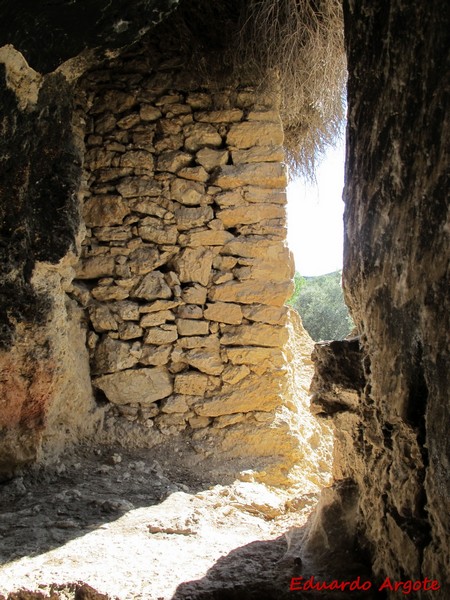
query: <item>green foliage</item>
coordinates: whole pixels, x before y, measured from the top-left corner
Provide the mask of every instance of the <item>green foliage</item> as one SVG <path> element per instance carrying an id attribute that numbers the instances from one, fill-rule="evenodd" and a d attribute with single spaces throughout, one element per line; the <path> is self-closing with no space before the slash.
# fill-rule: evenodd
<path id="1" fill-rule="evenodd" d="M 315 277 L 301 277 L 297 272 L 294 279 L 295 285 L 295 291 L 288 303 L 298 311 L 302 319 L 304 326 L 314 341 L 336 339 L 341 339 L 348 335 L 354 326 L 344 301 L 341 282 L 342 271 L 332 273 Z"/>

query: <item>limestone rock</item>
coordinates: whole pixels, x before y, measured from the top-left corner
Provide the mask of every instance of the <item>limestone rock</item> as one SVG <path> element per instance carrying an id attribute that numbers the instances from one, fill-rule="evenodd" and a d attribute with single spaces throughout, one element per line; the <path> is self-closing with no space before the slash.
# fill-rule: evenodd
<path id="1" fill-rule="evenodd" d="M 185 248 L 174 258 L 173 262 L 174 268 L 178 275 L 182 283 L 191 282 L 197 282 L 205 286 L 208 284 L 211 273 L 212 265 L 214 254 L 209 248 Z M 200 304 L 202 302 L 191 302 Z"/>
<path id="2" fill-rule="evenodd" d="M 228 109 L 212 111 L 204 112 L 197 112 L 195 116 L 196 121 L 200 122 L 209 123 L 227 123 L 238 122 L 242 119 L 243 115 L 243 110 L 232 108 L 234 109 Z"/>
<path id="3" fill-rule="evenodd" d="M 178 300 L 157 300 L 149 304 L 139 306 L 139 311 L 142 313 L 149 313 L 161 311 L 167 311 L 177 307 L 182 303 Z"/>
<path id="4" fill-rule="evenodd" d="M 237 413 L 243 413 L 255 410 L 269 411 L 274 409 L 281 401 L 282 388 L 279 381 L 268 376 L 264 377 L 259 377 L 255 375 L 249 375 L 238 387 L 230 386 L 228 391 L 207 399 L 201 404 L 197 404 L 193 407 L 196 413 L 201 416 L 215 417 Z"/>
<path id="5" fill-rule="evenodd" d="M 164 400 L 161 407 L 161 411 L 164 413 L 184 413 L 189 410 L 189 406 L 186 400 L 186 395 L 173 395 Z"/>
<path id="6" fill-rule="evenodd" d="M 93 371 L 97 374 L 111 373 L 125 369 L 129 369 L 138 363 L 137 357 L 130 353 L 131 348 L 130 344 L 122 341 L 112 339 L 108 335 L 98 343 L 95 351 L 93 363 Z"/>
<path id="7" fill-rule="evenodd" d="M 154 165 L 154 161 L 153 156 L 150 152 L 143 150 L 135 150 L 131 151 L 128 151 L 123 154 L 120 159 L 120 167 L 130 167 L 134 169 L 141 169 L 153 172 Z"/>
<path id="8" fill-rule="evenodd" d="M 110 330 L 116 331 L 118 328 L 118 324 L 116 319 L 114 315 L 108 306 L 100 305 L 89 307 L 89 316 L 95 331 L 100 332 L 106 332 Z"/>
<path id="9" fill-rule="evenodd" d="M 196 151 L 206 146 L 215 147 L 219 147 L 222 143 L 222 138 L 218 133 L 216 128 L 209 124 L 203 123 L 196 123 L 185 128 L 186 139 L 185 140 L 185 148 L 189 151 Z"/>
<path id="10" fill-rule="evenodd" d="M 282 326 L 286 323 L 288 308 L 284 306 L 280 307 L 276 307 L 261 305 L 255 305 L 253 306 L 244 306 L 242 310 L 244 315 L 248 320 Z"/>
<path id="11" fill-rule="evenodd" d="M 215 168 L 219 166 L 224 165 L 228 162 L 228 150 L 214 150 L 210 148 L 203 148 L 197 152 L 196 157 L 197 162 L 204 167 L 207 172 L 211 171 Z"/>
<path id="12" fill-rule="evenodd" d="M 120 340 L 127 340 L 139 338 L 143 335 L 143 330 L 137 323 L 129 322 L 125 322 L 120 324 L 118 328 L 119 336 Z"/>
<path id="13" fill-rule="evenodd" d="M 207 305 L 207 307 L 204 312 L 205 319 L 206 318 L 213 321 L 235 325 L 241 324 L 243 316 L 241 305 L 224 302 L 216 302 Z"/>
<path id="14" fill-rule="evenodd" d="M 169 360 L 172 349 L 172 345 L 161 345 L 157 346 L 143 345 L 139 359 L 139 363 L 145 365 L 163 366 L 167 364 Z"/>
<path id="15" fill-rule="evenodd" d="M 176 226 L 167 225 L 159 219 L 154 217 L 147 217 L 141 221 L 138 230 L 139 236 L 144 240 L 153 242 L 157 244 L 176 244 L 178 234 Z"/>
<path id="16" fill-rule="evenodd" d="M 208 384 L 208 377 L 207 375 L 195 372 L 186 372 L 184 373 L 176 374 L 174 384 L 174 393 L 195 396 L 199 395 L 202 396 L 205 394 Z"/>
<path id="17" fill-rule="evenodd" d="M 183 168 L 178 171 L 178 176 L 185 179 L 205 183 L 209 179 L 209 175 L 207 171 L 201 166 L 195 166 L 197 167 Z"/>
<path id="18" fill-rule="evenodd" d="M 149 104 L 142 104 L 140 110 L 140 119 L 144 121 L 155 121 L 159 119 L 162 115 L 161 111 L 157 108 Z"/>
<path id="19" fill-rule="evenodd" d="M 287 342 L 287 331 L 282 327 L 278 327 L 270 325 L 257 323 L 249 325 L 229 326 L 226 331 L 222 336 L 221 340 L 221 344 L 226 345 L 250 345 L 266 347 L 281 347 Z"/>
<path id="20" fill-rule="evenodd" d="M 170 287 L 166 284 L 163 273 L 155 271 L 146 275 L 130 295 L 135 298 L 141 298 L 146 300 L 167 299 L 171 298 L 172 294 Z"/>
<path id="21" fill-rule="evenodd" d="M 100 255 L 100 256 L 89 257 L 80 261 L 77 266 L 76 275 L 78 279 L 96 279 L 102 277 L 106 277 L 114 275 L 115 269 L 115 261 L 113 257 Z"/>
<path id="22" fill-rule="evenodd" d="M 99 388 L 103 391 L 110 402 L 120 405 L 133 403 L 144 405 L 148 405 L 158 400 L 165 398 L 171 394 L 173 389 L 170 375 L 164 367 L 156 367 L 154 368 L 144 368 L 127 370 L 96 378 L 93 381 L 94 386 Z"/>
<path id="23" fill-rule="evenodd" d="M 277 162 L 282 163 L 285 159 L 285 154 L 282 147 L 269 145 L 270 146 L 259 146 L 245 150 L 232 150 L 232 156 L 233 164 L 237 165 L 245 163 L 272 162 Z"/>
<path id="24" fill-rule="evenodd" d="M 84 203 L 83 210 L 83 217 L 85 222 L 88 227 L 106 226 L 120 224 L 122 223 L 125 216 L 129 214 L 129 209 L 120 196 L 106 195 L 92 196 Z"/>
<path id="25" fill-rule="evenodd" d="M 263 303 L 268 305 L 281 307 L 291 294 L 292 286 L 291 281 L 281 282 L 249 281 L 242 282 L 231 281 L 226 283 L 214 286 L 208 293 L 208 299 L 215 302 L 219 301 L 226 302 L 239 302 L 244 304 Z"/>
<path id="26" fill-rule="evenodd" d="M 226 228 L 233 227 L 237 225 L 255 223 L 268 219 L 283 219 L 286 215 L 285 208 L 279 205 L 267 203 L 257 208 L 253 205 L 242 206 L 230 208 L 218 211 L 216 215 L 223 223 Z"/>
<path id="27" fill-rule="evenodd" d="M 222 374 L 222 378 L 224 382 L 231 385 L 235 385 L 250 374 L 250 369 L 245 365 L 238 365 L 234 366 L 229 364 L 225 369 Z"/>
<path id="28" fill-rule="evenodd" d="M 214 178 L 214 184 L 224 189 L 231 189 L 248 185 L 254 185 L 263 188 L 284 188 L 287 182 L 284 168 L 282 164 L 278 163 L 248 163 L 250 164 L 226 165 L 220 167 L 217 174 Z"/>
<path id="29" fill-rule="evenodd" d="M 252 121 L 233 124 L 227 136 L 227 145 L 245 149 L 257 146 L 262 146 L 271 145 L 282 146 L 284 139 L 283 129 L 281 123 L 259 122 Z"/>
<path id="30" fill-rule="evenodd" d="M 178 336 L 176 329 L 171 329 L 165 330 L 159 327 L 153 327 L 148 329 L 146 335 L 144 339 L 144 344 L 160 345 L 164 345 L 169 344 L 177 340 Z"/>
<path id="31" fill-rule="evenodd" d="M 160 325 L 169 321 L 174 321 L 175 317 L 173 313 L 169 310 L 161 310 L 163 311 L 153 312 L 146 314 L 142 317 L 140 322 L 140 326 L 145 328 L 150 327 L 154 327 Z"/>
<path id="32" fill-rule="evenodd" d="M 202 349 L 194 349 L 188 351 L 184 354 L 184 358 L 189 365 L 204 373 L 211 375 L 220 375 L 225 368 L 218 351 Z"/>
<path id="33" fill-rule="evenodd" d="M 252 346 L 248 347 L 228 347 L 226 350 L 227 357 L 234 365 L 257 365 L 267 361 L 275 368 L 279 368 L 283 366 L 284 360 L 283 352 L 280 348 L 276 348 Z"/>
<path id="34" fill-rule="evenodd" d="M 214 214 L 212 208 L 209 206 L 202 206 L 193 208 L 183 207 L 175 210 L 175 218 L 178 230 L 182 231 L 199 227 L 203 225 L 214 218 Z"/>
<path id="35" fill-rule="evenodd" d="M 209 332 L 209 326 L 208 322 L 203 320 L 183 319 L 177 319 L 176 323 L 179 335 L 186 336 L 190 336 L 207 335 Z"/>
<path id="36" fill-rule="evenodd" d="M 179 243 L 184 246 L 194 247 L 205 246 L 222 246 L 233 239 L 232 233 L 226 231 L 220 230 L 219 231 L 215 230 L 207 229 L 208 230 L 191 232 L 179 236 Z"/>
<path id="37" fill-rule="evenodd" d="M 207 292 L 207 288 L 202 286 L 198 284 L 194 284 L 194 285 L 184 288 L 182 292 L 182 300 L 187 303 L 192 304 L 197 304 L 202 305 L 206 302 Z"/>
<path id="38" fill-rule="evenodd" d="M 94 298 L 99 301 L 123 300 L 129 297 L 129 291 L 125 289 L 116 285 L 102 285 L 96 287 L 92 289 L 91 293 Z"/>
<path id="39" fill-rule="evenodd" d="M 186 180 L 187 179 L 177 178 L 171 183 L 171 197 L 182 204 L 191 206 L 200 205 L 205 198 L 205 192 L 204 185 L 198 182 Z"/>
<path id="40" fill-rule="evenodd" d="M 138 177 L 129 177 L 122 180 L 117 185 L 117 189 L 123 198 L 131 198 L 147 196 L 154 197 L 158 197 L 161 192 L 161 188 L 159 184 L 152 179 L 148 180 Z"/>
<path id="41" fill-rule="evenodd" d="M 179 318 L 188 319 L 203 319 L 203 310 L 200 306 L 191 304 L 185 304 L 187 305 L 180 306 L 177 313 Z"/>
<path id="42" fill-rule="evenodd" d="M 188 153 L 179 151 L 169 151 L 161 154 L 158 159 L 156 165 L 156 169 L 159 171 L 166 171 L 176 173 L 181 169 L 188 166 L 192 160 L 192 155 Z"/>

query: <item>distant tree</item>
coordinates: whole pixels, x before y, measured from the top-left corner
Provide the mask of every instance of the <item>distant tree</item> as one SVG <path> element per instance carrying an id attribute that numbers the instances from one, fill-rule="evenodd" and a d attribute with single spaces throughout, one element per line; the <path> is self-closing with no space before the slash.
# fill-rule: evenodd
<path id="1" fill-rule="evenodd" d="M 304 327 L 315 341 L 330 339 L 341 339 L 348 335 L 354 326 L 344 301 L 341 281 L 342 271 L 332 273 L 315 277 L 302 277 L 297 273 L 295 277 L 295 291 L 289 302 L 299 313 L 302 319 Z"/>

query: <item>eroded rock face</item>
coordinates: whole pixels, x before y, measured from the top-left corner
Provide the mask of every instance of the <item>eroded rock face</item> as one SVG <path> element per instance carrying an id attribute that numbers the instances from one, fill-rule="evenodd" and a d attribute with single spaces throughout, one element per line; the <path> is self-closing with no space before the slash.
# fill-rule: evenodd
<path id="1" fill-rule="evenodd" d="M 349 75 L 348 93 L 349 109 L 345 199 L 345 294 L 360 335 L 361 361 L 366 385 L 357 387 L 335 370 L 338 347 L 318 348 L 321 382 L 316 381 L 316 404 L 334 418 L 340 444 L 336 476 L 356 483 L 359 497 L 357 524 L 372 556 L 376 576 L 416 580 L 425 577 L 439 580 L 442 590 L 432 597 L 446 598 L 448 594 L 450 475 L 448 375 L 449 371 L 448 172 L 449 107 L 447 94 L 449 14 L 444 2 L 406 4 L 400 0 L 391 1 L 388 13 L 383 2 L 344 2 Z M 354 371 L 357 355 L 346 352 L 345 372 Z M 323 367 L 331 363 L 331 378 Z"/>

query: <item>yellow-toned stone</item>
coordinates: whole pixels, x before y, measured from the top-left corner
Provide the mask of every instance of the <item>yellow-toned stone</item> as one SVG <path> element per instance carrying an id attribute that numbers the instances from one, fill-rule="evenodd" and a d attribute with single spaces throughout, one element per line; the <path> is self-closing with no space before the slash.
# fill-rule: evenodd
<path id="1" fill-rule="evenodd" d="M 149 104 L 142 104 L 140 110 L 140 119 L 144 121 L 155 121 L 161 117 L 162 115 L 161 111 L 157 108 Z"/>
<path id="2" fill-rule="evenodd" d="M 143 316 L 140 322 L 140 326 L 145 328 L 149 327 L 153 327 L 164 323 L 167 321 L 173 321 L 175 318 L 174 314 L 169 310 L 162 310 L 164 311 L 152 312 Z"/>
<path id="3" fill-rule="evenodd" d="M 242 321 L 242 310 L 240 305 L 231 303 L 221 302 L 217 302 L 212 304 L 208 304 L 204 312 L 205 318 L 214 321 L 235 325 L 239 325 Z"/>
<path id="4" fill-rule="evenodd" d="M 95 279 L 114 275 L 115 269 L 115 261 L 113 257 L 100 255 L 100 256 L 91 257 L 86 259 L 81 259 L 76 268 L 76 278 L 81 279 Z"/>
<path id="5" fill-rule="evenodd" d="M 215 302 L 219 301 L 226 302 L 239 302 L 245 304 L 262 303 L 273 306 L 282 306 L 292 293 L 292 285 L 291 281 L 274 282 L 251 280 L 242 282 L 232 281 L 228 282 L 212 287 L 208 294 L 208 299 Z"/>
<path id="6" fill-rule="evenodd" d="M 120 196 L 108 195 L 98 195 L 90 198 L 86 201 L 83 207 L 83 217 L 85 222 L 88 227 L 98 227 L 121 224 L 125 216 L 129 214 L 130 210 Z"/>
<path id="7" fill-rule="evenodd" d="M 185 148 L 189 151 L 196 151 L 206 146 L 219 147 L 222 143 L 222 138 L 217 131 L 217 129 L 211 125 L 206 123 L 195 123 L 184 128 L 186 137 L 185 142 Z"/>
<path id="8" fill-rule="evenodd" d="M 174 268 L 178 275 L 181 282 L 197 282 L 205 286 L 208 284 L 211 273 L 212 263 L 214 256 L 214 252 L 207 248 L 184 248 L 173 260 Z M 201 304 L 201 302 L 191 302 L 194 303 Z"/>
<path id="9" fill-rule="evenodd" d="M 270 347 L 281 347 L 287 342 L 287 332 L 284 328 L 266 324 L 257 323 L 248 325 L 232 326 L 227 327 L 221 338 L 221 345 L 242 345 Z"/>
<path id="10" fill-rule="evenodd" d="M 228 365 L 222 374 L 222 378 L 224 382 L 231 385 L 235 385 L 245 378 L 246 376 L 250 374 L 250 369 L 245 365 Z"/>
<path id="11" fill-rule="evenodd" d="M 286 306 L 280 307 L 275 307 L 263 305 L 257 305 L 253 306 L 244 306 L 242 310 L 245 317 L 249 320 L 259 322 L 277 325 L 285 325 L 287 318 L 288 309 Z"/>
<path id="12" fill-rule="evenodd" d="M 237 225 L 255 223 L 268 219 L 281 218 L 286 218 L 286 211 L 284 207 L 276 204 L 265 204 L 259 205 L 251 204 L 249 205 L 230 208 L 218 211 L 216 215 L 223 223 L 226 228 L 233 227 Z"/>
<path id="13" fill-rule="evenodd" d="M 218 351 L 202 349 L 194 349 L 188 351 L 184 354 L 184 358 L 189 365 L 209 375 L 220 375 L 225 368 Z"/>
<path id="14" fill-rule="evenodd" d="M 182 207 L 175 210 L 176 227 L 181 231 L 195 228 L 203 225 L 214 218 L 214 214 L 212 208 L 209 206 L 202 206 L 200 207 Z"/>
<path id="15" fill-rule="evenodd" d="M 205 199 L 205 190 L 204 185 L 198 182 L 186 180 L 187 179 L 177 178 L 171 183 L 171 197 L 182 204 L 191 206 L 200 205 Z"/>
<path id="16" fill-rule="evenodd" d="M 195 120 L 199 122 L 210 123 L 227 123 L 238 122 L 242 119 L 243 115 L 243 111 L 239 109 L 223 109 L 225 110 L 220 110 L 204 112 L 199 112 L 195 114 Z"/>
<path id="17" fill-rule="evenodd" d="M 154 368 L 146 368 L 127 370 L 100 377 L 93 380 L 93 385 L 99 388 L 103 391 L 110 402 L 121 405 L 133 403 L 147 405 L 166 397 L 172 393 L 172 384 L 170 375 L 164 367 L 156 367 Z"/>
<path id="18" fill-rule="evenodd" d="M 203 320 L 185 319 L 177 319 L 176 323 L 179 335 L 186 336 L 190 336 L 207 335 L 209 332 L 209 326 L 208 322 Z"/>
<path id="19" fill-rule="evenodd" d="M 177 174 L 181 177 L 185 179 L 204 183 L 208 180 L 209 176 L 208 172 L 201 166 L 195 166 L 197 167 L 186 168 L 180 169 Z"/>
<path id="20" fill-rule="evenodd" d="M 94 298 L 99 301 L 123 300 L 129 297 L 129 292 L 127 289 L 114 285 L 108 286 L 98 286 L 92 289 L 91 293 Z"/>
<path id="21" fill-rule="evenodd" d="M 222 246 L 233 239 L 233 235 L 229 232 L 222 230 L 216 230 L 209 229 L 202 231 L 197 231 L 182 235 L 179 238 L 179 243 L 184 246 L 194 247 L 205 246 Z"/>
<path id="22" fill-rule="evenodd" d="M 237 149 L 232 151 L 232 160 L 234 165 L 249 163 L 272 162 L 282 163 L 285 159 L 285 154 L 283 148 L 279 146 L 274 146 L 258 146 L 247 149 Z"/>
<path id="23" fill-rule="evenodd" d="M 284 359 L 282 350 L 278 348 L 251 346 L 253 347 L 228 347 L 226 350 L 226 355 L 231 362 L 236 365 L 257 365 L 266 361 L 268 361 L 272 364 L 274 368 L 280 368 L 284 363 Z"/>
<path id="24" fill-rule="evenodd" d="M 262 146 L 271 145 L 282 146 L 284 141 L 284 136 L 281 121 L 275 123 L 263 121 L 247 122 L 237 123 L 232 126 L 227 136 L 227 145 L 239 148 L 251 148 L 255 146 Z"/>
<path id="25" fill-rule="evenodd" d="M 148 328 L 146 335 L 144 339 L 144 344 L 161 345 L 166 345 L 171 343 L 178 339 L 178 334 L 176 329 L 164 330 L 159 327 Z"/>
<path id="26" fill-rule="evenodd" d="M 197 152 L 196 157 L 197 162 L 204 167 L 206 171 L 210 171 L 219 166 L 224 165 L 228 162 L 228 150 L 215 150 L 211 148 L 203 148 Z"/>
<path id="27" fill-rule="evenodd" d="M 180 373 L 175 376 L 174 385 L 174 392 L 178 394 L 194 395 L 199 395 L 201 396 L 205 394 L 208 384 L 208 377 L 207 375 L 195 372 L 187 372 L 183 373 Z"/>
<path id="28" fill-rule="evenodd" d="M 247 163 L 249 164 L 231 165 L 225 165 L 220 168 L 214 180 L 214 184 L 224 189 L 231 189 L 248 185 L 253 185 L 265 188 L 285 188 L 287 184 L 285 170 L 282 164 L 278 163 Z"/>

